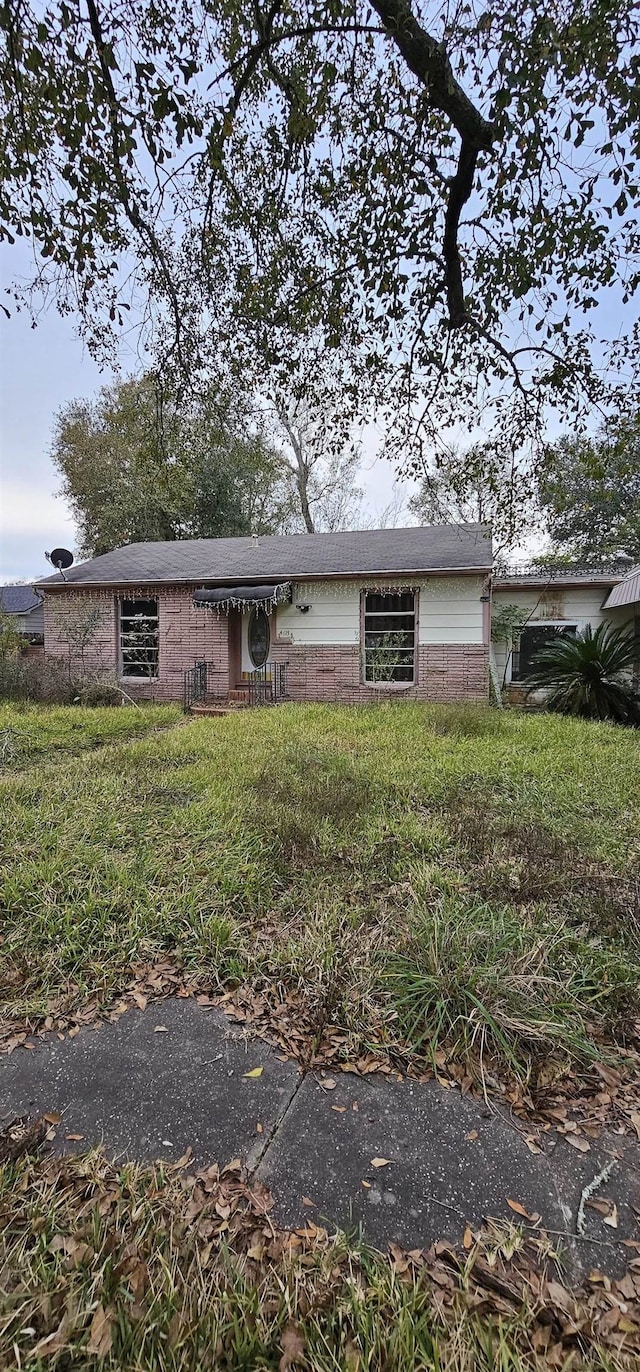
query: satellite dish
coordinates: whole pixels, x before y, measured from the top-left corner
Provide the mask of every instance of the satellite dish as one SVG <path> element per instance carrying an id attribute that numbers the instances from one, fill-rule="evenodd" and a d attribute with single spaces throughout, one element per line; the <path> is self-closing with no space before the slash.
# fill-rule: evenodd
<path id="1" fill-rule="evenodd" d="M 64 548 L 56 548 L 50 553 L 45 553 L 45 555 L 50 562 L 60 570 L 69 568 L 72 564 L 74 560 L 73 555 L 70 551 Z"/>

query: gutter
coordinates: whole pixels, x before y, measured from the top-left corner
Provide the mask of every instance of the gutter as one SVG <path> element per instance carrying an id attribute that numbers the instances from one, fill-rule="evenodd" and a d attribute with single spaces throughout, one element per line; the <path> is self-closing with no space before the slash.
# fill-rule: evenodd
<path id="1" fill-rule="evenodd" d="M 215 582 L 217 586 L 237 585 L 238 575 L 231 577 L 204 576 L 200 573 L 187 577 L 177 577 L 163 578 L 144 575 L 126 580 L 69 580 L 64 583 L 56 581 L 35 583 L 39 591 L 68 591 L 74 588 L 109 589 L 145 586 L 191 586 L 201 582 Z M 447 567 L 423 569 L 374 570 L 331 573 L 327 572 L 302 572 L 279 574 L 277 579 L 283 581 L 288 580 L 297 582 L 306 581 L 347 580 L 378 577 L 394 578 L 415 576 L 426 577 L 445 575 L 488 575 L 491 571 L 491 564 L 479 566 L 463 567 Z M 247 585 L 260 585 L 262 580 L 256 576 L 243 579 Z"/>

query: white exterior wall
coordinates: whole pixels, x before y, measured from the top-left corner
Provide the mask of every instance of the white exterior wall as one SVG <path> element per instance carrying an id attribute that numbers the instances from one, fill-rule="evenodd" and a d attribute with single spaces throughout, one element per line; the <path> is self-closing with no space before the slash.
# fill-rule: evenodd
<path id="1" fill-rule="evenodd" d="M 609 586 L 577 586 L 568 587 L 550 587 L 546 590 L 527 588 L 493 588 L 493 613 L 505 605 L 516 605 L 530 617 L 528 623 L 532 625 L 541 623 L 574 624 L 582 631 L 589 623 L 594 630 L 600 623 L 606 621 L 617 627 L 633 622 L 633 607 L 624 607 L 619 610 L 603 611 L 602 607 L 609 593 Z M 508 653 L 507 645 L 503 642 L 495 642 L 494 647 L 499 676 L 502 681 Z M 511 680 L 510 663 L 506 679 Z"/>
<path id="2" fill-rule="evenodd" d="M 360 638 L 360 607 L 362 591 L 414 587 L 419 590 L 419 642 L 423 644 L 481 644 L 483 640 L 483 578 L 479 576 L 408 577 L 384 580 L 374 577 L 349 581 L 301 582 L 294 585 L 292 603 L 276 610 L 276 632 L 278 641 L 311 646 L 359 644 Z M 299 604 L 308 604 L 311 608 L 305 614 L 295 607 Z"/>

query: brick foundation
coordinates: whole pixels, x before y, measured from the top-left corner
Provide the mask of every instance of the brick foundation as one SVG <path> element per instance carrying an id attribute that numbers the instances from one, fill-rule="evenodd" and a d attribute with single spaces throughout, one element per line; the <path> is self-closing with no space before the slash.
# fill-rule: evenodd
<path id="1" fill-rule="evenodd" d="M 360 651 L 358 645 L 302 646 L 275 643 L 272 649 L 271 660 L 287 662 L 288 691 L 292 699 L 302 701 L 357 703 L 378 701 L 384 699 L 453 702 L 457 701 L 484 702 L 488 700 L 488 647 L 481 644 L 423 645 L 418 646 L 417 681 L 408 687 L 369 687 L 362 684 L 360 678 Z"/>

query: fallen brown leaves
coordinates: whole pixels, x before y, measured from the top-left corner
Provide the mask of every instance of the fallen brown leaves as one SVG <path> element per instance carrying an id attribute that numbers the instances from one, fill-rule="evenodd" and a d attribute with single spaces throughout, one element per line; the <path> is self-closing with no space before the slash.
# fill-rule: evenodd
<path id="1" fill-rule="evenodd" d="M 559 1369 L 598 1348 L 616 1352 L 616 1366 L 633 1366 L 640 1353 L 640 1258 L 637 1244 L 625 1275 L 616 1281 L 595 1270 L 580 1289 L 570 1290 L 560 1277 L 549 1238 L 539 1230 L 523 1232 L 506 1221 L 490 1221 L 478 1231 L 467 1225 L 460 1244 L 439 1242 L 427 1249 L 406 1250 L 392 1243 L 387 1257 L 361 1254 L 311 1221 L 295 1230 L 279 1230 L 272 1221 L 270 1193 L 244 1173 L 238 1160 L 188 1173 L 189 1158 L 169 1167 L 116 1169 L 99 1151 L 75 1158 L 25 1157 L 13 1165 L 12 1185 L 0 1189 L 0 1263 L 7 1302 L 0 1324 L 0 1362 L 8 1367 L 22 1365 L 11 1360 L 18 1338 L 24 1356 L 46 1358 L 66 1349 L 68 1357 L 119 1357 L 122 1337 L 130 1350 L 138 1337 L 143 1343 L 159 1329 L 165 1346 L 176 1348 L 217 1304 L 229 1314 L 229 1330 L 242 1324 L 245 1292 L 259 1290 L 271 1361 L 283 1372 L 309 1365 L 309 1342 L 314 1330 L 336 1330 L 333 1309 L 340 1307 L 345 1366 L 368 1366 L 359 1331 L 348 1323 L 349 1295 L 355 1284 L 364 1302 L 374 1303 L 381 1326 L 392 1317 L 393 1280 L 419 1295 L 431 1320 L 444 1337 L 467 1320 L 509 1325 L 517 1351 L 546 1368 Z M 232 1365 L 229 1335 L 219 1328 L 214 1348 L 221 1365 Z M 149 1315 L 149 1291 L 153 1290 L 153 1315 Z"/>
<path id="2" fill-rule="evenodd" d="M 31 1120 L 26 1116 L 12 1120 L 0 1134 L 0 1164 L 14 1162 L 26 1153 L 35 1151 L 46 1136 L 48 1128 L 46 1117 Z"/>
<path id="3" fill-rule="evenodd" d="M 514 1116 L 528 1124 L 524 1142 L 533 1154 L 541 1151 L 545 1134 L 553 1130 L 564 1136 L 571 1148 L 587 1153 L 591 1142 L 605 1127 L 640 1139 L 640 1058 L 630 1053 L 626 1069 L 602 1060 L 579 1072 L 567 1058 L 542 1058 L 529 1082 L 505 1077 L 489 1059 L 462 1062 L 440 1047 L 431 1058 L 416 1056 L 407 1044 L 392 1042 L 381 1018 L 379 1025 L 380 1049 L 363 1051 L 358 1039 L 344 1028 L 328 1021 L 323 1010 L 300 988 L 285 987 L 280 981 L 256 987 L 248 982 L 223 993 L 214 988 L 205 975 L 186 972 L 178 958 L 168 956 L 148 964 L 135 964 L 128 987 L 112 1006 L 104 1006 L 96 995 L 75 1005 L 80 993 L 71 987 L 66 998 L 36 1022 L 0 1026 L 0 1052 L 11 1053 L 21 1048 L 31 1050 L 45 1034 L 54 1032 L 59 1039 L 76 1036 L 83 1027 L 115 1022 L 131 1009 L 144 1010 L 170 996 L 195 999 L 205 1008 L 219 1008 L 225 1015 L 300 1064 L 303 1069 L 327 1070 L 364 1076 L 376 1073 L 405 1075 L 420 1082 L 435 1079 L 445 1088 L 457 1087 L 463 1095 L 489 1093 Z M 325 1077 L 320 1084 L 329 1091 L 331 1078 Z M 167 1032 L 160 1022 L 155 1032 Z"/>
<path id="4" fill-rule="evenodd" d="M 462 1302 L 467 1310 L 499 1320 L 527 1313 L 526 1336 L 521 1350 L 537 1354 L 549 1368 L 565 1368 L 568 1357 L 601 1346 L 629 1354 L 629 1366 L 635 1366 L 640 1349 L 640 1257 L 632 1260 L 624 1277 L 615 1281 L 594 1270 L 581 1288 L 570 1291 L 558 1278 L 553 1253 L 545 1233 L 522 1235 L 503 1222 L 491 1220 L 476 1234 L 467 1226 L 461 1247 L 440 1241 L 427 1250 L 404 1251 L 394 1244 L 390 1245 L 390 1262 L 401 1281 L 410 1282 L 419 1279 L 433 1285 L 433 1304 L 444 1318 Z"/>

